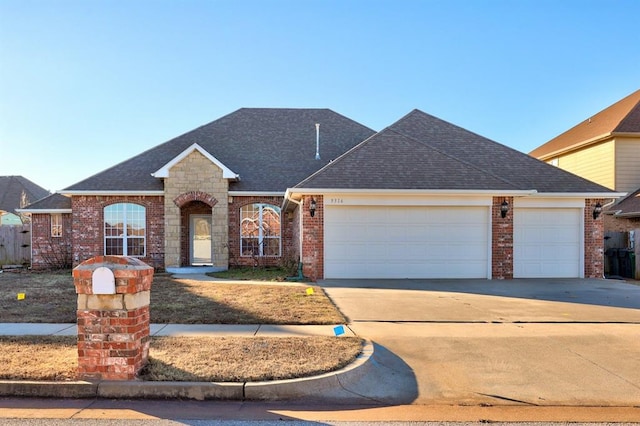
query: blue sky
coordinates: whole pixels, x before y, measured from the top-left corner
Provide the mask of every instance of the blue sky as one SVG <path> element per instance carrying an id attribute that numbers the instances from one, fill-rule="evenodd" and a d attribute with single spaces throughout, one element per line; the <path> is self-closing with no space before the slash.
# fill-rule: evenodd
<path id="1" fill-rule="evenodd" d="M 22 175 L 50 190 L 59 190 L 163 142 L 243 107 L 327 107 L 379 131 L 416 108 L 526 153 L 593 114 L 640 88 L 640 1 L 634 0 L 404 0 L 263 0 L 259 1 L 151 0 L 72 1 L 68 0 L 0 0 L 0 175 Z"/>

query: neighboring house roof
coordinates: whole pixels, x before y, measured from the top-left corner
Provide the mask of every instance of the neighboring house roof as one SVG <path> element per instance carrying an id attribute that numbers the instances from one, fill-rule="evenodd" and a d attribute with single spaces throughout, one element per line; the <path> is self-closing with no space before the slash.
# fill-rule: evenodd
<path id="1" fill-rule="evenodd" d="M 554 155 L 580 147 L 603 139 L 618 134 L 640 133 L 640 89 L 563 133 L 529 153 L 536 158 L 547 159 Z"/>
<path id="2" fill-rule="evenodd" d="M 616 204 L 609 208 L 609 211 L 614 213 L 616 216 L 627 217 L 640 217 L 640 188 L 632 193 L 628 195 Z"/>
<path id="3" fill-rule="evenodd" d="M 15 213 L 16 209 L 24 206 L 24 201 L 28 204 L 44 197 L 50 194 L 47 190 L 27 179 L 22 176 L 0 176 L 0 210 Z"/>
<path id="4" fill-rule="evenodd" d="M 547 193 L 612 193 L 609 189 L 540 161 L 534 158 L 418 110 L 414 110 L 397 122 L 365 141 L 313 175 L 297 184 L 295 188 L 326 189 L 395 189 L 458 190 L 535 191 Z"/>
<path id="5" fill-rule="evenodd" d="M 163 181 L 150 175 L 157 172 L 190 147 L 196 144 L 229 169 L 239 175 L 239 180 L 229 182 L 229 191 L 281 192 L 303 179 L 374 133 L 371 129 L 328 109 L 242 108 L 228 115 L 155 147 L 69 187 L 60 192 L 87 191 L 163 191 Z M 315 160 L 316 146 L 316 123 L 319 123 L 320 160 Z"/>
<path id="6" fill-rule="evenodd" d="M 55 193 L 30 204 L 23 209 L 19 209 L 19 212 L 24 213 L 44 213 L 53 212 L 57 213 L 66 212 L 70 213 L 72 208 L 71 198 L 60 194 Z"/>

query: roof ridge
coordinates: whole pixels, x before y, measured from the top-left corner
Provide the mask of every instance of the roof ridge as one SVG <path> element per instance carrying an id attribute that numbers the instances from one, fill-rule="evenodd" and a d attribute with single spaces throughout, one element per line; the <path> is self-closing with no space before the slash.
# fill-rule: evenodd
<path id="1" fill-rule="evenodd" d="M 517 189 L 518 189 L 517 185 L 510 181 L 502 177 L 490 172 L 488 172 L 482 168 L 474 164 L 461 159 L 433 146 L 433 145 L 427 143 L 413 137 L 409 135 L 404 134 L 394 129 L 389 130 L 401 136 L 428 147 L 433 150 L 455 161 L 463 164 L 499 180 Z M 420 112 L 422 111 L 416 110 Z"/>
<path id="2" fill-rule="evenodd" d="M 447 124 L 447 125 L 455 127 L 467 133 L 477 136 L 497 145 L 504 147 L 522 154 L 524 154 L 505 145 L 500 144 L 485 137 L 456 125 L 424 112 L 418 109 L 414 109 L 408 114 L 390 126 L 391 130 L 400 135 L 408 138 L 428 147 L 445 156 L 463 164 L 470 166 L 475 169 L 517 188 L 517 185 L 506 179 L 491 172 L 487 171 L 483 168 L 460 158 L 452 155 L 426 142 L 420 140 L 409 135 L 401 133 L 397 130 L 393 129 L 394 125 L 401 122 L 406 118 L 416 113 L 427 116 Z"/>

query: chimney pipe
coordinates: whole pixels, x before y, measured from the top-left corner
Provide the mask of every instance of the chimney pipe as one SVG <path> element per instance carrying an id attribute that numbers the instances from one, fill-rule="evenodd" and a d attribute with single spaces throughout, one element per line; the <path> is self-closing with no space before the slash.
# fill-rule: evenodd
<path id="1" fill-rule="evenodd" d="M 319 130 L 320 124 L 318 123 L 315 124 L 316 128 L 316 150 L 315 159 L 318 160 L 320 159 L 319 146 Z"/>

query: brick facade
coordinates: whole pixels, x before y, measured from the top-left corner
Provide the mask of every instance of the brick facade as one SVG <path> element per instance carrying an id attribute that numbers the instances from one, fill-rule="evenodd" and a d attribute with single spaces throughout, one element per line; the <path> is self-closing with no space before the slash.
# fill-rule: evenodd
<path id="1" fill-rule="evenodd" d="M 491 274 L 493 279 L 513 279 L 513 197 L 493 197 L 491 212 L 492 220 L 492 269 Z M 509 210 L 504 218 L 502 218 L 501 211 L 501 206 L 503 201 L 507 202 L 509 206 Z"/>
<path id="2" fill-rule="evenodd" d="M 604 204 L 606 200 L 602 199 L 586 199 L 584 211 L 584 274 L 585 278 L 602 278 L 604 275 L 604 224 L 603 214 L 596 219 L 593 218 L 593 212 L 594 208 L 597 203 Z"/>
<path id="3" fill-rule="evenodd" d="M 62 236 L 54 238 L 51 234 L 51 214 L 45 214 L 32 214 L 31 219 L 32 243 L 32 269 L 38 270 L 63 268 L 71 265 L 73 256 L 72 251 L 72 215 L 68 213 L 61 214 L 62 218 Z"/>
<path id="4" fill-rule="evenodd" d="M 72 203 L 73 216 L 72 225 L 73 266 L 75 266 L 90 258 L 104 254 L 104 208 L 109 205 L 117 203 L 131 203 L 144 206 L 146 210 L 146 256 L 140 259 L 144 262 L 154 267 L 161 267 L 161 261 L 163 256 L 164 236 L 163 224 L 164 220 L 163 197 L 159 196 L 72 196 Z"/>
<path id="5" fill-rule="evenodd" d="M 324 279 L 324 204 L 322 195 L 307 196 L 303 197 L 303 203 L 301 207 L 302 223 L 302 251 L 303 275 L 313 280 Z M 309 206 L 312 198 L 316 201 L 316 211 L 314 217 L 310 217 Z"/>

